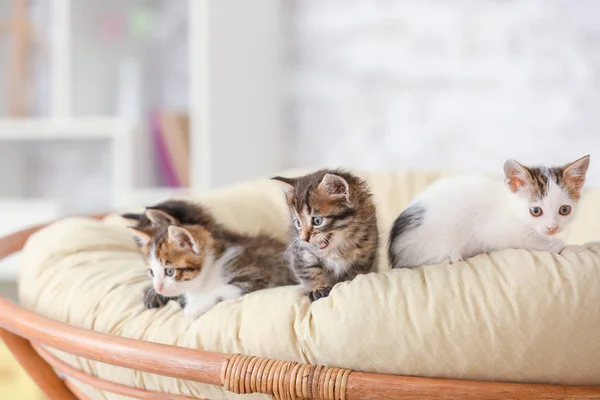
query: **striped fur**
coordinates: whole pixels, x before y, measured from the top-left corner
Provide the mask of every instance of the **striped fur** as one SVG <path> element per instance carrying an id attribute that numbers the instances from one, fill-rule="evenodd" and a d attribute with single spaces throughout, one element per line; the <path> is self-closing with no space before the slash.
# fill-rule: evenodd
<path id="1" fill-rule="evenodd" d="M 365 181 L 345 171 L 339 170 L 320 170 L 314 173 L 297 178 L 273 177 L 283 185 L 292 220 L 291 241 L 286 255 L 291 267 L 302 284 L 311 301 L 327 296 L 336 283 L 351 280 L 358 275 L 376 271 L 378 236 L 375 207 L 372 201 L 371 194 Z"/>

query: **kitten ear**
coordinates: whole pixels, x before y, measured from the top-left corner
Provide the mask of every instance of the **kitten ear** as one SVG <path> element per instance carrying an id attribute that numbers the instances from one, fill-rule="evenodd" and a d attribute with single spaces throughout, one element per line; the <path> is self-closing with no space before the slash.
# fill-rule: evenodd
<path id="1" fill-rule="evenodd" d="M 509 189 L 514 193 L 531 181 L 532 177 L 529 171 L 526 167 L 514 160 L 510 159 L 504 163 L 505 182 Z"/>
<path id="2" fill-rule="evenodd" d="M 326 173 L 321 182 L 318 186 L 331 196 L 344 196 L 349 201 L 349 185 L 345 179 L 337 175 Z"/>
<path id="3" fill-rule="evenodd" d="M 147 245 L 151 240 L 151 236 L 147 233 L 143 231 L 139 230 L 134 227 L 128 227 L 129 230 L 132 236 L 138 245 L 139 247 L 143 247 Z"/>
<path id="4" fill-rule="evenodd" d="M 590 160 L 590 154 L 581 158 L 562 167 L 563 169 L 563 179 L 564 185 L 568 187 L 570 192 L 572 191 L 578 193 L 580 192 L 583 187 Z"/>
<path id="5" fill-rule="evenodd" d="M 123 214 L 120 214 L 121 218 L 132 221 L 133 222 L 139 222 L 143 214 L 133 213 L 127 213 Z"/>
<path id="6" fill-rule="evenodd" d="M 150 221 L 152 225 L 156 226 L 157 225 L 167 224 L 169 225 L 176 224 L 177 220 L 166 212 L 156 209 L 148 208 L 145 212 L 146 216 Z"/>
<path id="7" fill-rule="evenodd" d="M 183 227 L 174 225 L 170 225 L 168 228 L 168 240 L 183 249 L 187 249 L 192 251 L 197 254 L 199 253 L 199 243 L 193 235 L 189 230 Z"/>
<path id="8" fill-rule="evenodd" d="M 280 185 L 286 194 L 290 193 L 293 189 L 296 183 L 297 179 L 295 178 L 289 178 L 277 176 L 271 178 L 271 180 L 277 181 Z"/>

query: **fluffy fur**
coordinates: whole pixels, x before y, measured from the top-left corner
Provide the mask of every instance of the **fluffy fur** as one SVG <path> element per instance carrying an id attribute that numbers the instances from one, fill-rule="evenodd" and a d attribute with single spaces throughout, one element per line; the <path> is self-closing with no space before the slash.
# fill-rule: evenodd
<path id="1" fill-rule="evenodd" d="M 351 280 L 358 275 L 375 271 L 378 243 L 378 235 L 375 206 L 372 201 L 370 192 L 365 181 L 347 172 L 339 170 L 320 170 L 314 173 L 296 178 L 274 177 L 284 189 L 292 221 L 292 237 L 286 256 L 290 266 L 304 287 L 311 301 L 327 296 L 336 283 Z"/>
<path id="2" fill-rule="evenodd" d="M 144 255 L 148 262 L 148 273 L 153 281 L 153 286 L 145 290 L 144 303 L 147 308 L 161 307 L 172 299 L 179 302 L 188 316 L 195 319 L 222 300 L 237 297 L 250 292 L 271 287 L 298 284 L 297 280 L 286 265 L 283 256 L 286 244 L 267 235 L 248 236 L 233 233 L 213 221 L 205 226 L 199 224 L 191 225 L 177 225 L 178 221 L 166 212 L 150 208 L 146 213 L 146 217 L 150 223 L 141 227 L 131 227 L 130 231 L 140 246 Z M 198 210 L 202 207 L 194 205 Z"/>
<path id="3" fill-rule="evenodd" d="M 127 213 L 122 215 L 123 218 L 128 219 L 135 222 L 134 227 L 147 232 L 162 223 L 193 225 L 201 225 L 212 231 L 221 227 L 215 221 L 210 213 L 203 206 L 188 201 L 180 200 L 168 200 L 146 208 L 145 213 Z"/>
<path id="4" fill-rule="evenodd" d="M 509 160 L 504 164 L 505 182 L 479 176 L 465 176 L 440 179 L 418 196 L 397 218 L 392 227 L 388 251 L 389 260 L 393 268 L 408 267 L 439 263 L 452 263 L 481 253 L 510 248 L 558 252 L 564 247 L 564 243 L 556 237 L 572 220 L 580 197 L 589 163 L 589 155 L 578 160 L 560 167 L 526 167 L 513 160 Z"/>
<path id="5" fill-rule="evenodd" d="M 135 223 L 131 227 L 141 232 L 151 238 L 163 224 L 168 224 L 201 225 L 208 229 L 212 232 L 216 233 L 222 230 L 220 225 L 215 221 L 210 213 L 203 207 L 198 204 L 182 200 L 168 200 L 146 208 L 144 213 L 127 213 L 122 215 L 123 218 L 130 220 Z M 183 309 L 185 305 L 185 296 L 167 297 L 157 293 L 151 285 L 144 290 L 144 305 L 147 309 L 163 307 L 170 300 L 177 301 Z M 134 239 L 138 240 L 138 235 L 134 235 Z M 141 248 L 144 246 L 137 241 Z"/>

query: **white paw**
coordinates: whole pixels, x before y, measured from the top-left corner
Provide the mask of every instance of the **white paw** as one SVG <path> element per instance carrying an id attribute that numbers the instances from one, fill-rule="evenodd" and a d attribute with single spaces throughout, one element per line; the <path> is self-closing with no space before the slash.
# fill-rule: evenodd
<path id="1" fill-rule="evenodd" d="M 553 239 L 555 240 L 552 240 L 549 246 L 548 251 L 552 253 L 559 253 L 565 246 L 564 242 L 558 239 Z"/>
<path id="2" fill-rule="evenodd" d="M 194 307 L 188 306 L 184 308 L 184 314 L 189 318 L 192 320 L 196 320 L 208 310 L 208 308 L 204 307 Z"/>
<path id="3" fill-rule="evenodd" d="M 455 254 L 451 254 L 445 258 L 446 264 L 453 264 L 459 262 L 464 261 L 463 257 L 459 254 L 461 253 L 453 253 Z"/>

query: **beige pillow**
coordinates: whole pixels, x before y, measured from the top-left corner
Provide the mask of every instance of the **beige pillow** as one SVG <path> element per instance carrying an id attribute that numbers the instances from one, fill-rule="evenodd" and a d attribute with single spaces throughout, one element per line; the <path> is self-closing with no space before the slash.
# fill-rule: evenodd
<path id="1" fill-rule="evenodd" d="M 23 305 L 43 314 L 71 324 L 117 335 L 192 348 L 322 364 L 371 372 L 469 379 L 570 384 L 600 384 L 600 243 L 568 247 L 559 255 L 518 250 L 507 250 L 477 257 L 451 266 L 434 266 L 388 271 L 387 261 L 379 267 L 383 272 L 371 274 L 337 285 L 329 297 L 311 304 L 297 287 L 269 289 L 219 304 L 192 324 L 174 301 L 161 310 L 143 310 L 141 289 L 148 284 L 142 257 L 120 218 L 114 215 L 102 222 L 85 219 L 65 219 L 33 235 L 24 249 L 20 274 L 20 299 Z M 288 215 L 279 187 L 264 179 L 201 197 L 224 223 L 245 232 L 268 231 L 285 237 Z M 102 378 L 138 387 L 207 398 L 269 398 L 261 395 L 237 396 L 215 387 L 146 374 L 61 354 L 70 364 Z M 436 178 L 436 174 L 383 173 L 365 174 L 374 190 L 382 236 L 382 255 L 390 223 L 415 193 Z M 81 386 L 88 394 L 113 399 L 121 397 Z"/>

